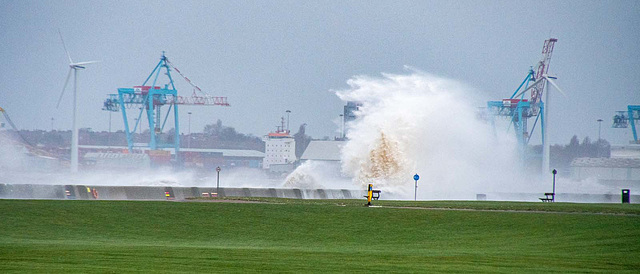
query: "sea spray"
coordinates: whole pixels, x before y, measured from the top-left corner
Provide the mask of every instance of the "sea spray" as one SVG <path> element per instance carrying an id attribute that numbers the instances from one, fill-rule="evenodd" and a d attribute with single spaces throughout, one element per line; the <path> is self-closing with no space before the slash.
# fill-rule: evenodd
<path id="1" fill-rule="evenodd" d="M 342 150 L 342 172 L 353 178 L 354 182 L 362 187 L 369 183 L 384 191 L 395 193 L 403 193 L 405 198 L 412 197 L 414 182 L 411 177 L 418 172 L 421 176 L 418 198 L 471 199 L 478 193 L 501 191 L 531 191 L 533 186 L 525 184 L 526 178 L 519 167 L 515 137 L 501 130 L 494 132 L 489 124 L 477 118 L 477 107 L 487 100 L 478 97 L 478 92 L 455 81 L 413 70 L 408 74 L 384 74 L 380 77 L 358 76 L 348 80 L 349 89 L 336 91 L 337 96 L 344 101 L 356 101 L 363 104 L 356 113 L 357 119 L 346 124 L 348 140 Z"/>
<path id="2" fill-rule="evenodd" d="M 28 152 L 25 146 L 16 145 L 17 143 L 11 138 L 6 135 L 5 132 L 0 132 L 0 175 L 14 170 L 24 170 L 24 168 L 27 157 L 25 156 Z"/>
<path id="3" fill-rule="evenodd" d="M 302 164 L 286 177 L 283 186 L 289 188 L 311 189 L 315 189 L 326 188 L 318 180 L 315 175 L 321 174 L 317 172 L 309 172 L 316 169 L 313 161 L 309 161 Z"/>
<path id="4" fill-rule="evenodd" d="M 358 189 L 349 178 L 342 176 L 339 163 L 315 161 L 310 160 L 303 163 L 299 166 L 290 174 L 286 177 L 282 186 L 286 188 L 315 189 L 350 189 L 354 190 Z"/>
<path id="5" fill-rule="evenodd" d="M 386 136 L 382 130 L 378 139 L 374 142 L 374 146 L 369 152 L 369 161 L 361 161 L 357 162 L 361 165 L 359 171 L 368 171 L 366 172 L 358 172 L 356 180 L 362 184 L 373 181 L 376 181 L 384 186 L 386 182 L 391 182 L 403 179 L 400 177 L 407 172 L 405 160 L 401 155 L 403 155 L 399 142 Z"/>

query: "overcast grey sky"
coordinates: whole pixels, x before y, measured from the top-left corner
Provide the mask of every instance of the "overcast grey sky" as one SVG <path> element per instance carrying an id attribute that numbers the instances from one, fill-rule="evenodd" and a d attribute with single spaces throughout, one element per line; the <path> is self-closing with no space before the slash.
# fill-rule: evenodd
<path id="1" fill-rule="evenodd" d="M 6 109 L 19 128 L 50 130 L 52 117 L 56 129 L 71 129 L 71 88 L 67 92 L 59 109 L 55 106 L 68 69 L 66 56 L 57 32 L 61 30 L 74 61 L 103 60 L 79 73 L 80 126 L 107 131 L 109 115 L 100 109 L 108 93 L 117 93 L 117 88 L 140 85 L 158 62 L 162 52 L 187 76 L 209 94 L 228 97 L 231 107 L 181 107 L 181 132 L 187 131 L 187 111 L 193 112 L 191 127 L 194 132 L 219 119 L 241 132 L 261 136 L 274 129 L 287 109 L 291 110 L 291 127 L 294 132 L 301 123 L 308 123 L 307 133 L 316 138 L 339 135 L 337 121 L 343 104 L 332 91 L 346 88 L 346 81 L 354 75 L 379 76 L 381 72 L 402 73 L 405 65 L 430 73 L 459 81 L 477 90 L 486 99 L 497 100 L 509 97 L 525 76 L 529 68 L 540 59 L 543 41 L 551 36 L 558 38 L 549 71 L 558 77 L 556 81 L 570 97 L 552 96 L 551 143 L 567 143 L 573 134 L 597 138 L 598 118 L 604 119 L 601 136 L 615 143 L 628 142 L 631 138 L 631 129 L 614 129 L 610 127 L 614 111 L 626 109 L 628 104 L 640 104 L 640 1 L 281 1 L 0 1 L 0 106 Z M 183 95 L 191 95 L 191 87 L 174 73 L 179 92 Z M 113 115 L 113 130 L 123 129 L 120 113 Z M 477 106 L 486 106 L 486 101 L 478 101 Z"/>

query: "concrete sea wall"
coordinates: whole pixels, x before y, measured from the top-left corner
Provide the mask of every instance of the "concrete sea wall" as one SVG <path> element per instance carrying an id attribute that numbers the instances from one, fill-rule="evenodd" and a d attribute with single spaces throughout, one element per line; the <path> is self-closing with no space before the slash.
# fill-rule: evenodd
<path id="1" fill-rule="evenodd" d="M 93 199 L 108 200 L 184 200 L 188 198 L 215 196 L 217 191 L 215 187 L 173 187 L 151 186 L 98 186 L 76 185 L 47 185 L 25 184 L 0 184 L 0 199 L 70 199 L 89 200 Z M 365 191 L 341 189 L 298 189 L 276 188 L 220 188 L 217 197 L 264 197 L 306 199 L 364 199 Z M 593 194 L 559 193 L 556 196 L 556 202 L 596 203 L 621 203 L 621 193 L 615 194 Z M 510 201 L 525 201 L 538 202 L 540 197 L 545 197 L 539 193 L 489 193 L 477 195 L 477 200 Z M 630 203 L 640 203 L 640 195 L 630 194 Z M 383 192 L 380 199 L 390 198 L 394 199 L 392 194 L 387 195 Z"/>
<path id="2" fill-rule="evenodd" d="M 309 199 L 351 199 L 360 198 L 364 195 L 364 191 L 341 189 L 293 189 L 271 188 L 220 188 L 218 194 L 215 187 L 169 187 L 147 186 L 98 186 L 76 185 L 45 185 L 23 184 L 0 184 L 0 199 L 73 199 L 88 200 L 92 199 L 111 200 L 183 200 L 188 198 L 216 196 L 223 197 L 263 197 Z"/>

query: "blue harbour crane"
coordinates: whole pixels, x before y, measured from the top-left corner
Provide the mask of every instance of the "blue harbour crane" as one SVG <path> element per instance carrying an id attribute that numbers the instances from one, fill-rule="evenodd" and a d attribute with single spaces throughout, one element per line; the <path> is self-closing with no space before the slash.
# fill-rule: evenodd
<path id="1" fill-rule="evenodd" d="M 617 111 L 616 115 L 613 118 L 613 123 L 612 128 L 628 128 L 630 124 L 633 135 L 633 140 L 629 143 L 636 144 L 640 144 L 638 138 L 637 127 L 636 123 L 640 123 L 640 105 L 628 105 L 627 111 Z"/>
<path id="2" fill-rule="evenodd" d="M 179 117 L 179 105 L 229 106 L 226 97 L 216 97 L 208 95 L 197 95 L 196 90 L 202 92 L 200 88 L 183 75 L 169 60 L 163 52 L 159 62 L 141 85 L 130 88 L 118 88 L 118 94 L 110 94 L 104 102 L 103 110 L 115 112 L 121 111 L 123 119 L 129 153 L 133 152 L 135 147 L 146 147 L 150 150 L 158 150 L 166 148 L 173 148 L 177 158 L 179 154 L 180 144 Z M 171 74 L 172 69 L 179 73 L 194 89 L 193 95 L 189 97 L 179 96 Z M 134 143 L 133 136 L 137 129 L 142 127 L 142 117 L 144 113 L 149 126 L 149 142 L 140 144 Z M 173 114 L 174 132 L 172 137 L 168 136 L 164 141 L 160 136 L 163 132 L 169 117 Z M 132 129 L 129 122 L 129 109 L 136 118 Z M 164 106 L 169 107 L 164 114 L 162 110 Z M 166 79 L 161 79 L 160 74 L 166 75 Z"/>
<path id="3" fill-rule="evenodd" d="M 542 53 L 542 58 L 535 67 L 530 69 L 525 78 L 520 85 L 509 98 L 498 101 L 487 101 L 487 108 L 488 116 L 495 129 L 495 120 L 498 118 L 504 118 L 509 120 L 509 129 L 513 127 L 518 142 L 521 155 L 525 158 L 533 156 L 527 150 L 532 134 L 536 129 L 538 122 L 540 123 L 541 140 L 543 149 L 542 160 L 542 168 L 544 173 L 548 170 L 549 156 L 549 151 L 547 133 L 546 127 L 548 123 L 548 101 L 549 101 L 547 84 L 549 83 L 555 87 L 560 93 L 564 94 L 558 86 L 553 82 L 554 77 L 547 76 L 548 70 L 555 43 L 557 39 L 551 38 L 544 41 Z M 535 118 L 532 124 L 527 121 L 531 118 Z M 527 100 L 525 97 L 528 92 L 530 96 Z M 545 99 L 541 100 L 543 95 L 545 95 Z"/>

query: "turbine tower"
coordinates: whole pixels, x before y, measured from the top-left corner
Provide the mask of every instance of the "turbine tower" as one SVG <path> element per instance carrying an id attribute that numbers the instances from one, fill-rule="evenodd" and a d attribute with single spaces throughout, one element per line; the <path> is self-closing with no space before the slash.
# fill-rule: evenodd
<path id="1" fill-rule="evenodd" d="M 61 93 L 57 104 L 56 108 L 58 108 L 62 99 L 71 74 L 72 69 L 74 72 L 73 104 L 72 125 L 72 130 L 71 153 L 71 172 L 75 174 L 78 170 L 78 136 L 77 113 L 77 73 L 79 69 L 85 69 L 85 65 L 95 63 L 100 61 L 74 62 L 73 61 L 67 49 L 60 30 L 58 30 L 59 34 L 61 40 L 66 54 L 69 60 L 69 70 Z"/>

